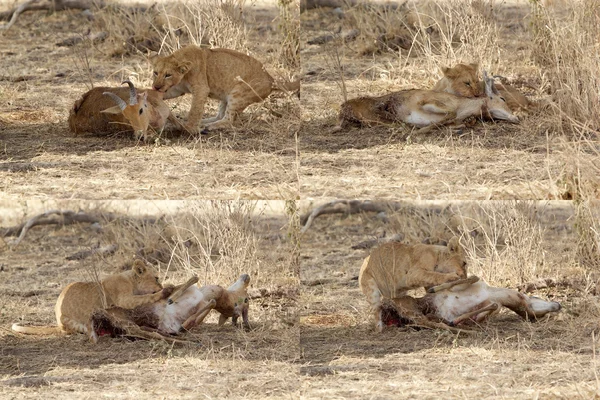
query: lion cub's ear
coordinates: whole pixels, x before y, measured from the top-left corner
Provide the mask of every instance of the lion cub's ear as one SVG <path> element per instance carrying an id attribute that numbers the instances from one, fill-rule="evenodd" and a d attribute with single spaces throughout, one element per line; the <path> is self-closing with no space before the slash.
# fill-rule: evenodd
<path id="1" fill-rule="evenodd" d="M 449 240 L 449 241 L 447 246 L 449 251 L 452 252 L 458 252 L 462 249 L 460 247 L 459 238 L 455 236 Z"/>
<path id="2" fill-rule="evenodd" d="M 143 260 L 137 259 L 133 262 L 132 270 L 133 270 L 135 274 L 140 275 L 144 274 L 146 271 L 146 266 Z"/>
<path id="3" fill-rule="evenodd" d="M 149 60 L 151 64 L 153 64 L 158 60 L 159 56 L 160 55 L 156 52 L 150 52 L 150 54 L 148 56 L 148 60 Z"/>
<path id="4" fill-rule="evenodd" d="M 456 78 L 459 74 L 458 68 L 442 67 L 441 69 L 444 76 L 450 79 L 452 79 Z"/>
<path id="5" fill-rule="evenodd" d="M 182 74 L 186 74 L 192 67 L 192 62 L 188 61 L 180 61 L 178 65 L 179 72 Z"/>
<path id="6" fill-rule="evenodd" d="M 479 64 L 477 63 L 472 63 L 468 65 L 473 68 L 476 71 L 474 72 L 478 72 L 479 68 Z"/>

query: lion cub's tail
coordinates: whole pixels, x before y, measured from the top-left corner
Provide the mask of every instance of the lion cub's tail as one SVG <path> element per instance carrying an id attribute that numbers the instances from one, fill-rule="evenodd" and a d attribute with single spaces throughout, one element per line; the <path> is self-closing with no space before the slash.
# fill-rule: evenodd
<path id="1" fill-rule="evenodd" d="M 61 334 L 61 329 L 57 326 L 24 326 L 14 323 L 10 329 L 15 332 L 27 334 L 42 335 L 56 335 Z"/>

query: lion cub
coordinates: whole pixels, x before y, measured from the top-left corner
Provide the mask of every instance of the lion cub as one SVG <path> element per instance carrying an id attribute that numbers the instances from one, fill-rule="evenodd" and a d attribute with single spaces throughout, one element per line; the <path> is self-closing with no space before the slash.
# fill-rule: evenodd
<path id="1" fill-rule="evenodd" d="M 230 125 L 245 108 L 254 103 L 262 101 L 274 90 L 278 89 L 274 84 L 274 80 L 264 68 L 261 62 L 252 57 L 236 51 L 227 49 L 208 49 L 190 45 L 163 57 L 155 57 L 151 60 L 154 68 L 153 88 L 158 91 L 164 93 L 164 99 L 174 98 L 187 93 L 192 93 L 192 102 L 186 126 L 189 132 L 197 132 L 199 123 L 205 124 L 208 130 Z M 203 120 L 204 108 L 208 97 L 219 100 L 220 104 L 217 116 Z M 283 90 L 296 91 L 300 88 L 299 81 L 282 83 Z"/>
<path id="2" fill-rule="evenodd" d="M 464 97 L 479 97 L 484 95 L 485 82 L 478 80 L 478 64 L 458 64 L 454 68 L 444 67 L 442 69 L 444 77 L 438 81 L 432 90 L 437 91 L 441 91 Z M 532 105 L 529 99 L 512 86 L 494 83 L 494 87 L 498 90 L 500 97 L 504 100 L 511 111 L 526 110 Z"/>
<path id="3" fill-rule="evenodd" d="M 432 90 L 437 91 L 446 92 L 460 96 L 467 97 L 479 97 L 484 95 L 483 86 L 478 77 L 478 69 L 479 67 L 477 63 L 471 64 L 457 64 L 454 68 L 442 67 L 441 69 L 444 76 L 436 83 Z"/>
<path id="4" fill-rule="evenodd" d="M 173 288 L 163 290 L 155 270 L 140 259 L 135 259 L 131 270 L 109 276 L 99 282 L 74 282 L 65 287 L 59 296 L 55 308 L 57 326 L 23 326 L 13 323 L 12 330 L 19 333 L 38 334 L 82 333 L 88 335 L 93 344 L 97 342 L 97 336 L 91 325 L 91 316 L 97 310 L 116 306 L 126 309 L 131 309 L 145 304 L 152 303 L 169 296 Z"/>
<path id="5" fill-rule="evenodd" d="M 359 284 L 371 307 L 376 320 L 376 329 L 380 332 L 383 328 L 381 309 L 382 300 L 398 298 L 406 295 L 407 290 L 423 287 L 428 287 L 466 278 L 466 257 L 457 237 L 453 237 L 446 246 L 430 245 L 424 244 L 408 245 L 396 242 L 386 243 L 373 250 L 363 263 L 359 275 Z"/>

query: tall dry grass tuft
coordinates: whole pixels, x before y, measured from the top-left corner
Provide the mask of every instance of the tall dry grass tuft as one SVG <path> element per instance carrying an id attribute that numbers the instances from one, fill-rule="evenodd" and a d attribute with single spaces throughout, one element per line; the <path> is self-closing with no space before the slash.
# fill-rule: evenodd
<path id="1" fill-rule="evenodd" d="M 532 20 L 531 25 L 533 38 L 532 59 L 542 71 L 549 83 L 552 93 L 552 102 L 544 116 L 557 133 L 564 134 L 568 141 L 564 141 L 561 146 L 563 167 L 561 176 L 556 178 L 558 190 L 555 196 L 559 198 L 580 200 L 600 198 L 600 114 L 598 110 L 600 106 L 600 54 L 600 3 L 594 0 L 577 0 L 570 2 L 563 18 L 557 15 L 555 11 L 544 8 L 540 2 L 531 0 Z"/>
<path id="2" fill-rule="evenodd" d="M 287 68 L 296 69 L 300 67 L 300 54 L 299 50 L 300 26 L 300 8 L 298 0 L 278 0 L 277 5 L 279 9 L 279 19 L 278 28 L 280 32 L 281 39 L 281 43 L 279 56 L 279 60 L 282 65 Z"/>
<path id="3" fill-rule="evenodd" d="M 450 0 L 448 1 L 408 2 L 399 7 L 393 7 L 377 4 L 356 6 L 352 11 L 351 26 L 360 30 L 359 43 L 359 52 L 365 54 L 380 51 L 390 51 L 399 55 L 402 70 L 417 55 L 420 68 L 437 71 L 440 65 L 451 65 L 461 62 L 479 62 L 483 67 L 495 69 L 498 65 L 500 49 L 498 42 L 499 29 L 494 16 L 493 0 Z"/>
<path id="4" fill-rule="evenodd" d="M 127 54 L 141 54 L 146 55 L 150 52 L 170 53 L 188 44 L 227 48 L 246 52 L 248 36 L 244 7 L 247 0 L 205 0 L 201 2 L 189 1 L 181 1 L 156 4 L 150 7 L 129 7 L 113 4 L 97 12 L 96 28 L 111 33 L 104 46 L 107 52 L 113 56 L 121 56 Z"/>
<path id="5" fill-rule="evenodd" d="M 462 236 L 462 242 L 469 257 L 469 273 L 480 276 L 493 285 L 513 286 L 528 282 L 544 275 L 549 269 L 545 262 L 545 254 L 543 246 L 544 229 L 538 220 L 539 206 L 536 202 L 496 202 L 478 203 L 474 209 L 474 215 L 468 214 L 458 214 L 464 232 L 473 232 Z"/>
<path id="6" fill-rule="evenodd" d="M 597 112 L 600 106 L 600 44 L 600 3 L 595 0 L 573 0 L 566 11 L 567 15 L 563 19 L 542 6 L 541 2 L 532 0 L 532 32 L 533 38 L 532 59 L 548 78 L 553 95 L 553 106 L 550 113 L 559 132 L 597 140 L 600 129 L 600 114 Z"/>
<path id="7" fill-rule="evenodd" d="M 198 275 L 201 282 L 233 282 L 243 273 L 249 274 L 252 278 L 254 283 L 260 282 L 264 283 L 269 277 L 263 277 L 258 254 L 258 237 L 253 230 L 254 217 L 256 202 L 242 201 L 238 202 L 222 201 L 212 201 L 195 204 L 189 212 L 171 220 L 169 229 L 164 231 L 163 236 L 164 242 L 168 244 L 171 254 L 171 263 L 179 269 Z"/>
<path id="8" fill-rule="evenodd" d="M 435 71 L 441 65 L 451 65 L 462 62 L 478 62 L 484 68 L 493 70 L 497 68 L 500 51 L 498 40 L 499 29 L 494 16 L 493 0 L 450 0 L 442 2 L 426 2 L 421 5 L 414 5 L 408 21 L 415 28 L 413 47 L 420 53 L 425 56 L 430 70 Z"/>
<path id="9" fill-rule="evenodd" d="M 584 201 L 577 202 L 575 218 L 576 218 L 575 228 L 578 234 L 577 252 L 581 266 L 589 273 L 595 274 L 594 279 L 600 280 L 600 202 Z"/>

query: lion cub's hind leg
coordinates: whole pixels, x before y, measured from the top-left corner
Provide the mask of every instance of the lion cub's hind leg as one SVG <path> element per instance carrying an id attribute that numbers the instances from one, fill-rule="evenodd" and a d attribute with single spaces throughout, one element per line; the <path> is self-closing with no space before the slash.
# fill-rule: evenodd
<path id="1" fill-rule="evenodd" d="M 226 97 L 226 105 L 224 115 L 219 119 L 206 125 L 206 130 L 212 130 L 230 126 L 243 111 L 250 105 L 262 101 L 269 96 L 272 90 L 272 83 L 266 80 L 265 81 L 253 82 L 251 84 L 241 81 L 235 84 L 235 85 Z M 218 112 L 221 113 L 221 106 Z"/>
<path id="2" fill-rule="evenodd" d="M 204 125 L 216 122 L 224 118 L 227 107 L 227 103 L 228 104 L 226 100 L 222 100 L 220 103 L 217 115 L 209 118 L 203 119 L 201 123 Z"/>
<path id="3" fill-rule="evenodd" d="M 370 275 L 366 275 L 362 277 L 359 283 L 362 291 L 365 295 L 369 304 L 372 313 L 376 324 L 375 327 L 378 332 L 382 332 L 384 327 L 383 317 L 382 302 L 382 297 L 381 292 L 377 286 L 375 280 Z"/>

